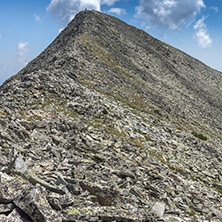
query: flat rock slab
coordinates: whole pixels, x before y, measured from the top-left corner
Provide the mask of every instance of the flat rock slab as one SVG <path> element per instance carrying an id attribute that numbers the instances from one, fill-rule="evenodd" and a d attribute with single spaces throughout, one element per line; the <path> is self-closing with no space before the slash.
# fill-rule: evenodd
<path id="1" fill-rule="evenodd" d="M 67 220 L 64 221 L 74 221 L 79 220 L 88 221 L 95 221 L 99 220 L 108 221 L 114 221 L 141 222 L 145 221 L 150 222 L 154 222 L 155 220 L 151 217 L 153 216 L 145 216 L 142 212 L 134 213 L 124 209 L 113 207 L 103 206 L 105 207 L 95 207 L 75 208 L 69 208 L 66 212 L 66 216 Z"/>

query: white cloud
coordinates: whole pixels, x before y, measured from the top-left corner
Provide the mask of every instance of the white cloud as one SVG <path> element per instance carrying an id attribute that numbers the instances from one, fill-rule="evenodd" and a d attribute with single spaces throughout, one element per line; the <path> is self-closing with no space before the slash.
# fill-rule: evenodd
<path id="1" fill-rule="evenodd" d="M 82 10 L 83 10 L 86 8 L 90 10 L 94 9 L 98 11 L 100 11 L 101 0 L 51 0 L 51 1 L 47 8 L 47 12 L 48 12 L 61 21 L 62 21 L 62 23 L 66 24 L 72 20 L 74 18 L 75 14 Z"/>
<path id="2" fill-rule="evenodd" d="M 200 47 L 205 48 L 209 48 L 211 46 L 212 42 L 212 40 L 209 35 L 208 32 L 206 24 L 204 22 L 206 18 L 207 17 L 202 17 L 202 18 L 198 20 L 194 26 L 195 31 L 196 29 L 195 37 Z"/>
<path id="3" fill-rule="evenodd" d="M 33 15 L 35 19 L 36 22 L 40 22 L 41 21 L 40 16 L 34 13 L 34 15 Z"/>
<path id="4" fill-rule="evenodd" d="M 125 9 L 119 8 L 111 8 L 108 12 L 108 13 L 112 13 L 118 15 L 118 16 L 122 15 L 126 15 L 127 14 Z"/>
<path id="5" fill-rule="evenodd" d="M 72 20 L 77 13 L 82 10 L 86 9 L 90 10 L 94 9 L 95 10 L 100 11 L 101 7 L 101 5 L 106 5 L 111 6 L 115 4 L 115 2 L 120 1 L 118 0 L 51 0 L 49 5 L 46 7 L 47 12 L 51 14 L 58 19 L 65 25 Z"/>
<path id="6" fill-rule="evenodd" d="M 18 45 L 18 49 L 19 55 L 23 57 L 27 52 L 29 50 L 27 48 L 28 42 L 19 42 Z"/>
<path id="7" fill-rule="evenodd" d="M 64 28 L 60 28 L 58 31 L 59 35 L 64 29 Z"/>
<path id="8" fill-rule="evenodd" d="M 205 7 L 203 0 L 148 0 L 150 1 L 144 0 L 140 0 L 140 4 L 136 9 L 136 16 L 137 18 L 141 18 L 146 21 L 147 25 L 155 25 L 172 29 L 173 30 L 179 29 L 180 26 L 186 24 L 188 20 L 193 19 L 200 10 Z"/>
<path id="9" fill-rule="evenodd" d="M 18 52 L 18 62 L 21 67 L 25 66 L 27 63 L 27 57 L 29 50 L 27 46 L 28 46 L 28 42 L 21 42 L 21 40 L 18 44 L 17 48 Z"/>
<path id="10" fill-rule="evenodd" d="M 210 8 L 216 12 L 220 12 L 219 11 L 218 7 L 212 7 Z"/>
<path id="11" fill-rule="evenodd" d="M 15 52 L 5 57 L 0 57 L 0 85 L 8 78 L 12 75 L 16 74 L 19 70 L 20 70 L 32 59 L 30 56 L 28 46 L 28 42 L 24 42 L 20 41 L 17 45 L 17 51 L 13 51 Z"/>
<path id="12" fill-rule="evenodd" d="M 109 6 L 115 5 L 114 4 L 115 2 L 120 0 L 102 0 L 101 4 L 105 4 Z"/>

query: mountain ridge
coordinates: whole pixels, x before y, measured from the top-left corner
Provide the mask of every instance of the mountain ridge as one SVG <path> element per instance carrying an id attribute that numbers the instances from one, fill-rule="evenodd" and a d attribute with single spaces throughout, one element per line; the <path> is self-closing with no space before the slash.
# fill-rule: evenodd
<path id="1" fill-rule="evenodd" d="M 6 207 L 10 215 L 0 215 L 4 219 L 15 218 L 14 214 L 22 216 L 20 210 L 30 217 L 30 221 L 70 221 L 206 221 L 221 221 L 222 160 L 221 139 L 222 105 L 222 74 L 188 55 L 113 17 L 99 12 L 89 10 L 80 12 L 48 47 L 15 76 L 6 81 L 0 88 L 0 149 L 2 189 L 8 186 L 8 192 L 0 194 L 0 203 Z M 16 193 L 10 183 L 19 188 L 22 184 L 28 189 L 22 189 Z M 38 197 L 43 200 L 44 205 L 38 204 Z M 12 202 L 14 207 L 8 204 Z"/>
<path id="2" fill-rule="evenodd" d="M 61 41 L 59 40 L 62 39 L 61 42 L 64 41 L 65 41 L 65 36 L 67 32 L 69 37 L 70 36 L 70 32 L 76 34 L 74 35 L 79 35 L 79 32 L 83 32 L 79 30 L 71 31 L 74 29 L 78 29 L 76 28 L 83 29 L 81 28 L 83 27 L 79 28 L 78 19 L 78 15 L 77 18 L 76 26 L 72 26 L 72 23 L 70 23 L 70 24 L 66 30 L 66 33 L 61 35 L 61 37 L 56 38 L 56 39 L 52 44 L 52 45 L 56 44 L 59 48 L 59 44 L 64 44 L 59 42 Z M 180 75 L 178 75 L 178 72 L 180 72 L 180 70 L 175 70 L 175 68 L 171 63 L 169 69 L 171 69 L 170 71 L 176 75 L 176 79 L 181 78 L 181 80 L 186 87 L 189 87 L 192 83 L 194 80 L 197 84 L 199 80 L 201 83 L 201 78 L 209 78 L 209 75 L 205 77 L 204 76 L 204 72 L 201 73 L 201 76 L 198 77 L 198 80 L 195 80 L 193 77 L 192 81 L 187 81 L 187 79 L 185 79 Z M 151 39 L 151 44 L 153 40 L 155 46 L 157 44 L 156 48 L 157 46 L 158 49 L 158 45 L 164 44 L 166 47 L 163 49 L 170 51 L 166 48 L 169 47 L 169 46 L 164 43 L 160 42 L 150 36 L 146 38 Z M 88 14 L 93 13 L 93 12 L 88 11 L 90 12 L 85 13 L 85 12 L 80 13 L 79 16 L 84 21 L 91 17 L 89 16 L 87 17 Z M 213 84 L 215 84 L 215 82 L 221 82 L 221 76 L 219 72 L 215 72 L 214 76 L 212 77 L 216 79 Z M 50 45 L 49 47 L 45 52 L 53 55 L 56 53 L 52 50 L 50 50 Z M 44 60 L 44 51 L 35 61 L 39 59 L 42 60 Z M 160 62 L 164 63 L 165 62 L 169 67 L 169 61 L 164 61 L 165 58 L 162 55 L 161 59 L 164 60 Z M 218 102 L 213 100 L 210 102 L 215 104 L 213 105 L 220 104 L 221 104 L 221 101 Z M 117 19 L 115 19 L 115 23 L 117 21 L 121 23 L 121 27 L 126 23 L 124 23 Z M 187 55 L 182 53 L 182 55 L 186 56 L 189 61 L 189 59 L 193 60 L 193 58 L 188 56 Z M 30 65 L 32 68 L 33 69 L 29 71 L 33 71 L 35 64 L 34 65 L 32 61 Z M 151 54 L 155 53 L 152 50 L 155 50 L 157 54 L 160 53 L 156 50 L 151 48 Z M 200 65 L 203 66 L 202 69 L 209 69 L 208 67 L 202 64 Z M 140 30 L 139 32 L 146 36 L 147 35 L 144 31 Z M 72 61 L 73 57 L 71 56 L 67 56 L 66 60 L 71 59 Z M 204 87 L 202 87 L 201 91 L 204 91 L 203 88 L 207 88 L 210 85 L 206 86 L 206 83 Z M 114 60 L 118 61 L 122 60 L 119 58 L 114 58 Z M 216 92 L 219 94 L 221 92 L 220 88 L 218 87 L 220 89 Z M 52 60 L 56 60 L 56 57 L 54 57 L 50 59 Z M 170 48 L 170 49 L 175 51 L 177 50 L 171 47 Z M 213 91 L 213 87 L 210 88 L 211 92 Z M 84 27 L 84 22 L 80 25 Z M 96 39 L 97 42 L 101 41 L 102 40 Z M 190 64 L 186 64 L 188 67 L 188 65 L 192 68 Z M 192 86 L 193 91 L 196 88 Z M 39 68 L 40 66 L 41 68 L 40 64 L 37 63 Z M 153 76 L 149 75 L 149 77 L 153 78 Z M 77 65 L 74 62 L 73 66 Z M 116 56 L 119 53 L 115 53 Z M 110 58 L 104 58 L 108 60 Z M 29 64 L 26 69 L 27 70 L 29 66 Z M 201 92 L 199 96 L 203 96 L 201 94 Z M 212 100 L 212 98 L 214 96 L 210 96 Z M 101 19 L 101 16 L 98 18 Z M 216 97 L 219 98 L 220 98 L 220 96 Z M 41 59 L 41 55 L 43 56 Z M 117 64 L 113 64 L 114 66 Z M 204 85 L 203 83 L 202 81 L 202 85 Z M 190 70 L 186 71 L 189 72 Z M 95 15 L 97 15 L 96 12 Z M 93 26 L 93 24 L 90 25 Z M 137 30 L 136 27 L 135 30 Z M 150 41 L 147 42 L 150 43 Z M 112 55 L 114 54 L 112 53 L 111 53 Z M 219 75 L 220 79 L 218 77 Z M 164 80 L 167 81 L 167 80 L 168 79 Z M 206 82 L 206 80 L 203 81 Z M 208 94 L 206 93 L 205 93 L 206 95 Z M 85 15 L 86 17 L 83 16 Z M 98 52 L 93 52 L 96 53 Z M 169 77 L 172 78 L 174 77 Z M 220 108 L 222 107 L 217 107 Z"/>

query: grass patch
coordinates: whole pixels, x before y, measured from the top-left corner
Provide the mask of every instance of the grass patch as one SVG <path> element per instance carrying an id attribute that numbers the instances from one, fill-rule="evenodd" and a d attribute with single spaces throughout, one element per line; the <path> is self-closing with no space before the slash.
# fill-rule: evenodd
<path id="1" fill-rule="evenodd" d="M 24 118 L 26 116 L 24 111 L 20 110 L 18 110 L 19 115 Z"/>
<path id="2" fill-rule="evenodd" d="M 9 115 L 7 113 L 0 111 L 0 115 L 5 116 L 7 118 L 9 118 Z"/>
<path id="3" fill-rule="evenodd" d="M 31 115 L 33 116 L 29 116 L 27 119 L 27 121 L 32 122 L 30 121 L 37 120 L 42 120 L 42 117 L 37 115 Z"/>
<path id="4" fill-rule="evenodd" d="M 200 139 L 204 141 L 208 140 L 207 139 L 207 137 L 202 134 L 199 134 L 193 131 L 192 132 L 192 133 L 195 137 Z"/>
<path id="5" fill-rule="evenodd" d="M 97 115 L 99 118 L 103 116 L 103 114 L 102 113 L 98 113 Z"/>

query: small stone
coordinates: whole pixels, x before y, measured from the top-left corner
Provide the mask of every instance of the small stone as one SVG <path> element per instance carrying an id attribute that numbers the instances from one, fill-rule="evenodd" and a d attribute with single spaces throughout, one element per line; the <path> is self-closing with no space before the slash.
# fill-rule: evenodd
<path id="1" fill-rule="evenodd" d="M 13 203 L 8 203 L 10 204 L 0 204 L 0 214 L 2 214 L 5 213 L 3 214 L 11 212 L 15 207 Z"/>
<path id="2" fill-rule="evenodd" d="M 79 195 L 81 193 L 80 188 L 77 184 L 72 184 L 68 183 L 67 182 L 66 187 L 71 194 L 75 195 Z"/>
<path id="3" fill-rule="evenodd" d="M 1 155 L 0 156 L 0 170 L 1 168 L 1 167 L 6 165 L 7 163 L 8 162 L 6 157 Z"/>
<path id="4" fill-rule="evenodd" d="M 61 184 L 66 185 L 67 183 L 63 177 L 62 176 L 58 176 L 56 183 L 56 185 L 60 185 Z"/>
<path id="5" fill-rule="evenodd" d="M 33 124 L 34 127 L 39 128 L 46 128 L 47 126 L 47 121 L 43 120 L 38 120 L 40 121 L 35 121 Z"/>
<path id="6" fill-rule="evenodd" d="M 56 143 L 54 144 L 59 145 L 62 141 L 60 137 L 59 139 L 59 137 L 54 135 L 53 137 L 52 135 L 52 139 L 53 143 Z"/>
<path id="7" fill-rule="evenodd" d="M 67 182 L 62 176 L 58 176 L 56 183 L 56 185 L 64 185 L 71 194 L 75 195 L 79 195 L 80 193 L 80 187 L 76 184 L 72 184 Z"/>
<path id="8" fill-rule="evenodd" d="M 97 197 L 98 201 L 101 206 L 111 206 L 116 199 L 120 196 L 120 192 L 111 188 L 106 187 L 102 187 L 99 185 L 87 182 L 88 181 L 81 181 L 80 184 L 81 188 L 85 191 L 86 190 L 92 195 L 98 196 Z"/>
<path id="9" fill-rule="evenodd" d="M 113 173 L 120 177 L 120 178 L 125 179 L 128 177 L 133 178 L 131 179 L 135 179 L 135 178 L 134 174 L 130 172 L 124 171 L 118 170 L 120 171 L 114 171 Z"/>
<path id="10" fill-rule="evenodd" d="M 15 157 L 13 161 L 10 163 L 8 167 L 5 171 L 5 172 L 16 171 L 19 173 L 23 173 L 22 174 L 26 172 L 27 170 L 27 166 L 22 157 L 23 156 L 19 156 Z"/>
<path id="11" fill-rule="evenodd" d="M 160 218 L 163 218 L 165 211 L 165 203 L 160 202 L 156 202 L 153 207 L 152 210 L 152 212 Z"/>
<path id="12" fill-rule="evenodd" d="M 95 203 L 99 201 L 98 200 L 97 196 L 93 195 L 90 195 L 90 197 L 91 201 Z"/>
<path id="13" fill-rule="evenodd" d="M 62 210 L 62 208 L 58 199 L 56 198 L 51 197 L 47 198 L 47 199 L 49 203 L 53 209 L 58 211 L 61 210 Z"/>

